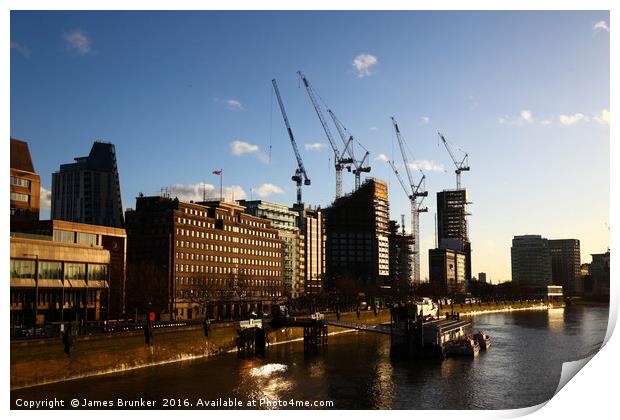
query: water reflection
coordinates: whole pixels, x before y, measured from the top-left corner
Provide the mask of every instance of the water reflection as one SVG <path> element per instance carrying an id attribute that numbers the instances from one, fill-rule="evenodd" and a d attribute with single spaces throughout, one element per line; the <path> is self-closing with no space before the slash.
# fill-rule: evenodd
<path id="1" fill-rule="evenodd" d="M 565 312 L 564 308 L 554 308 L 547 311 L 548 319 L 548 327 L 551 331 L 556 333 L 564 330 L 564 326 L 565 322 L 564 313 Z"/>

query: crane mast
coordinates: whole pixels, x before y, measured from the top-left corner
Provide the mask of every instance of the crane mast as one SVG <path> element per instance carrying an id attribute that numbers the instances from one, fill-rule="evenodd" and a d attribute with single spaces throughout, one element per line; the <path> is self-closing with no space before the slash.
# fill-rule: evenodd
<path id="1" fill-rule="evenodd" d="M 345 146 L 343 153 L 343 155 L 348 152 L 350 158 L 352 159 L 354 167 L 353 171 L 355 178 L 355 190 L 359 189 L 361 182 L 361 173 L 366 172 L 366 173 L 370 172 L 371 168 L 370 166 L 364 166 L 370 154 L 362 145 L 358 143 L 366 152 L 363 158 L 360 160 L 355 159 L 353 144 L 354 138 L 350 133 L 347 140 L 347 131 L 346 129 L 336 116 L 331 109 L 327 109 Z"/>
<path id="2" fill-rule="evenodd" d="M 414 262 L 413 279 L 415 284 L 419 284 L 420 280 L 420 248 L 419 244 L 420 240 L 419 227 L 419 213 L 427 212 L 429 208 L 422 208 L 423 198 L 429 195 L 422 186 L 426 176 L 422 172 L 422 179 L 416 184 L 413 180 L 409 163 L 405 149 L 405 145 L 397 123 L 394 117 L 391 117 L 406 171 L 410 189 L 407 188 L 396 168 L 393 162 L 389 162 L 391 166 L 409 199 L 411 208 L 412 234 L 414 238 Z"/>
<path id="3" fill-rule="evenodd" d="M 464 152 L 464 156 L 462 160 L 458 161 L 455 156 L 444 136 L 439 132 L 437 133 L 441 139 L 453 162 L 456 168 L 455 172 L 456 176 L 456 189 L 459 190 L 461 189 L 461 172 L 466 171 L 471 171 L 468 162 L 468 154 Z"/>
<path id="4" fill-rule="evenodd" d="M 324 131 L 326 135 L 334 153 L 334 160 L 336 176 L 336 191 L 335 198 L 337 199 L 342 196 L 342 171 L 345 166 L 353 163 L 352 158 L 345 158 L 340 152 L 334 140 L 328 125 L 327 124 L 324 117 L 315 95 L 314 90 L 305 76 L 301 71 L 297 71 L 298 74 L 302 80 Z"/>
<path id="5" fill-rule="evenodd" d="M 302 195 L 302 180 L 304 185 L 308 186 L 312 183 L 308 176 L 304 167 L 303 162 L 296 143 L 284 106 L 277 84 L 276 79 L 272 79 L 273 86 L 279 105 L 281 112 L 297 162 L 297 167 L 295 173 L 291 179 L 296 182 L 297 196 L 297 205 L 303 208 Z"/>

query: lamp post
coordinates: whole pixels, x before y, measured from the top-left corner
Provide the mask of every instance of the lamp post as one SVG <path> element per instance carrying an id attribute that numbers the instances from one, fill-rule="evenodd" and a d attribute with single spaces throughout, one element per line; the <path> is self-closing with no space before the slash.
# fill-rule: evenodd
<path id="1" fill-rule="evenodd" d="M 35 280 L 35 287 L 34 310 L 34 317 L 35 335 L 36 333 L 36 329 L 38 314 L 38 291 L 39 263 L 38 265 L 39 259 L 39 255 L 37 254 L 23 254 L 24 257 L 34 257 L 35 259 L 35 270 L 34 274 Z"/>

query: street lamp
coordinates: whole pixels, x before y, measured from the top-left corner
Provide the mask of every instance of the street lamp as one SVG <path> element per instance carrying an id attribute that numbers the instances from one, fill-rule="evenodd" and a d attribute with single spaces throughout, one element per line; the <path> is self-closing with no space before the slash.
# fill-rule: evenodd
<path id="1" fill-rule="evenodd" d="M 35 289 L 34 310 L 34 315 L 35 335 L 36 333 L 36 328 L 38 316 L 38 281 L 39 255 L 37 254 L 23 254 L 24 257 L 34 257 L 35 259 L 35 270 L 34 274 L 35 280 Z"/>

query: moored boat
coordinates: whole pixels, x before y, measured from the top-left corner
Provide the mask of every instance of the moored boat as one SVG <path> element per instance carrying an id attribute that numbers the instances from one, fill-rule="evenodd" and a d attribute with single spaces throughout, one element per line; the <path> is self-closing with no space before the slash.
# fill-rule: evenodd
<path id="1" fill-rule="evenodd" d="M 465 356 L 476 357 L 479 353 L 480 347 L 477 341 L 476 342 L 473 338 L 467 337 L 462 338 L 446 344 L 444 347 L 444 354 L 447 356 Z"/>
<path id="2" fill-rule="evenodd" d="M 491 345 L 491 338 L 487 335 L 482 332 L 483 331 L 478 331 L 473 337 L 475 341 L 479 344 L 481 350 L 487 350 Z"/>

